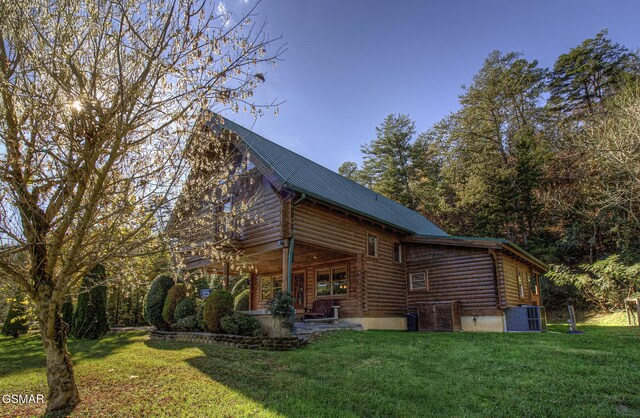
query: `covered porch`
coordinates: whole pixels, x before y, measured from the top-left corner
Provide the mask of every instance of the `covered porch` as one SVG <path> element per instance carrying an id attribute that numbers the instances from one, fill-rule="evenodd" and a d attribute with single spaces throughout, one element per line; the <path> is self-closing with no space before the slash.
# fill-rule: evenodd
<path id="1" fill-rule="evenodd" d="M 311 311 L 314 301 L 319 299 L 332 300 L 339 309 L 339 317 L 350 316 L 357 305 L 359 290 L 358 286 L 360 271 L 358 267 L 359 255 L 329 249 L 302 242 L 296 242 L 291 245 L 265 251 L 247 249 L 246 255 L 254 267 L 250 280 L 250 312 L 258 314 L 265 313 L 267 302 L 278 291 L 290 292 L 296 309 L 297 319 L 301 319 L 304 313 Z"/>

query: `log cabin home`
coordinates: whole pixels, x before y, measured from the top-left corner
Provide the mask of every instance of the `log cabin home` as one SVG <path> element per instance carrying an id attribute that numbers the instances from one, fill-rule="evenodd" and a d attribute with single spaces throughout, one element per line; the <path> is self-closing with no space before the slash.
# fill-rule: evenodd
<path id="1" fill-rule="evenodd" d="M 206 125 L 207 129 L 230 136 L 235 147 L 250 159 L 248 167 L 254 180 L 248 188 L 260 187 L 262 191 L 249 210 L 260 217 L 261 222 L 247 223 L 234 238 L 235 244 L 254 267 L 250 277 L 250 313 L 264 316 L 267 301 L 278 290 L 291 291 L 298 317 L 311 309 L 317 299 L 332 299 L 338 307 L 339 321 L 361 324 L 364 329 L 407 329 L 407 314 L 418 313 L 421 329 L 430 329 L 424 323 L 429 315 L 445 312 L 445 324 L 431 329 L 508 332 L 508 313 L 511 308 L 541 306 L 540 277 L 546 270 L 545 264 L 518 246 L 504 239 L 451 236 L 422 215 L 402 205 L 313 162 L 219 115 L 215 115 Z M 186 263 L 186 269 L 204 269 L 226 275 L 233 274 L 226 263 L 201 257 L 191 250 Z M 181 237 L 183 248 L 193 250 L 205 237 Z M 217 210 L 242 199 L 242 189 L 231 198 L 220 196 Z"/>

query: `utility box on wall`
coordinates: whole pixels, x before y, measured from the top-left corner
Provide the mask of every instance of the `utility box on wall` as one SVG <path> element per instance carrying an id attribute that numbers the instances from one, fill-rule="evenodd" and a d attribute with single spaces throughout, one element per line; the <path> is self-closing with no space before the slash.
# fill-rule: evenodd
<path id="1" fill-rule="evenodd" d="M 460 331 L 462 328 L 460 310 L 460 301 L 449 301 L 447 302 L 417 302 L 418 320 L 418 329 L 421 331 Z"/>
<path id="2" fill-rule="evenodd" d="M 545 308 L 540 306 L 526 305 L 521 306 L 506 308 L 505 312 L 506 328 L 506 332 L 539 332 L 546 331 L 546 315 Z"/>

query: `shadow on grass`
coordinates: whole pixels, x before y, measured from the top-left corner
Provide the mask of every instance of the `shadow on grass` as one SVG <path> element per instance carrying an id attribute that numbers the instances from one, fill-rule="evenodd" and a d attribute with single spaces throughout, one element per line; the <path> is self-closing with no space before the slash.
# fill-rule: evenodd
<path id="1" fill-rule="evenodd" d="M 38 335 L 31 334 L 17 338 L 0 338 L 0 376 L 6 376 L 17 373 L 21 373 L 31 370 L 40 369 L 44 372 L 46 365 L 46 359 L 41 339 Z M 75 366 L 87 359 L 103 358 L 131 344 L 143 336 L 145 332 L 128 332 L 124 333 L 110 333 L 100 339 L 90 340 L 69 340 L 67 346 L 72 355 L 72 360 Z"/>
<path id="2" fill-rule="evenodd" d="M 0 338 L 0 375 L 5 376 L 17 372 L 21 372 L 26 370 L 45 367 L 45 357 L 40 337 L 36 335 L 28 335 L 17 338 Z"/>
<path id="3" fill-rule="evenodd" d="M 640 361 L 640 356 L 635 348 L 640 340 L 638 328 L 583 326 L 584 335 L 547 334 L 431 333 L 409 333 L 376 331 L 331 333 L 323 336 L 307 347 L 289 352 L 269 352 L 228 348 L 220 346 L 176 342 L 146 341 L 148 347 L 160 350 L 178 350 L 195 346 L 204 353 L 183 361 L 214 381 L 243 394 L 268 409 L 287 416 L 350 416 L 485 415 L 489 416 L 560 415 L 571 412 L 584 415 L 615 415 L 624 410 L 632 414 L 640 413 L 640 400 L 635 398 L 634 375 L 624 372 Z"/>

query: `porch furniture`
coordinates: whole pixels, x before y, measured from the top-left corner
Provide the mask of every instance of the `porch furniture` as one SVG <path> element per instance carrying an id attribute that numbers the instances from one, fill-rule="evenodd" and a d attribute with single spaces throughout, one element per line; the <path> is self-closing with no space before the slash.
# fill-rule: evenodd
<path id="1" fill-rule="evenodd" d="M 304 313 L 303 319 L 317 319 L 332 318 L 337 319 L 338 315 L 338 306 L 334 306 L 336 300 L 332 299 L 317 299 L 313 302 L 311 310 Z"/>

